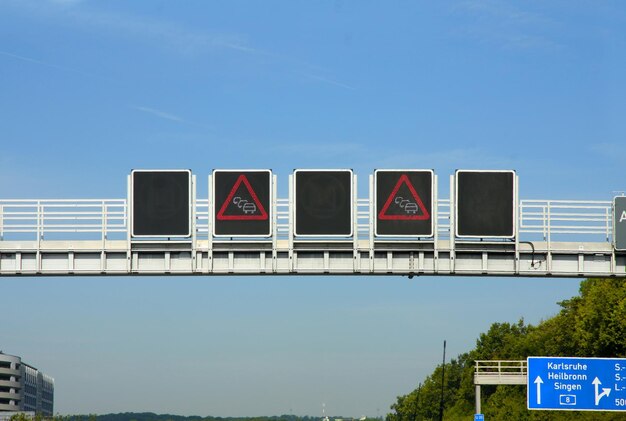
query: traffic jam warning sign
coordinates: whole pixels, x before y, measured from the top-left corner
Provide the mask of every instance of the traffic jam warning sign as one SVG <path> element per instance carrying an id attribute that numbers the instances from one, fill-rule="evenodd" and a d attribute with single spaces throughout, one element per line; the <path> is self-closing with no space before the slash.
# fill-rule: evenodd
<path id="1" fill-rule="evenodd" d="M 417 237 L 428 237 L 433 236 L 433 224 L 432 211 L 434 174 L 432 170 L 375 170 L 376 217 L 375 232 L 376 236 L 402 237 L 406 236 Z"/>
<path id="2" fill-rule="evenodd" d="M 214 170 L 213 178 L 214 235 L 231 237 L 238 236 L 271 236 L 271 231 L 271 184 L 272 176 L 270 170 Z"/>

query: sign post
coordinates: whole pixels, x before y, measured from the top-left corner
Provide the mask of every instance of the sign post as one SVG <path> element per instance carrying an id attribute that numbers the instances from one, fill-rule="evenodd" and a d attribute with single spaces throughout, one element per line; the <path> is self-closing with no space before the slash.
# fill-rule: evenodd
<path id="1" fill-rule="evenodd" d="M 614 248 L 618 251 L 626 251 L 626 196 L 619 196 L 614 198 L 613 215 L 613 230 Z"/>
<path id="2" fill-rule="evenodd" d="M 432 170 L 375 170 L 375 235 L 381 237 L 433 237 L 434 220 L 432 210 L 433 202 L 433 186 L 434 174 Z"/>
<path id="3" fill-rule="evenodd" d="M 529 357 L 527 361 L 528 365 L 527 408 L 533 410 L 566 410 L 607 411 L 626 411 L 626 359 L 591 358 L 547 357 Z"/>

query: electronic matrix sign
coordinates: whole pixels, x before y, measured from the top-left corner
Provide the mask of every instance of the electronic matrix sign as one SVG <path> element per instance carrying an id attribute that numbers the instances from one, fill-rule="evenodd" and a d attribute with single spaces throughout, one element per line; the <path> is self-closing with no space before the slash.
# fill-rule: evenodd
<path id="1" fill-rule="evenodd" d="M 132 170 L 131 175 L 131 237 L 191 237 L 191 171 L 187 170 Z"/>
<path id="2" fill-rule="evenodd" d="M 266 237 L 272 235 L 272 174 L 271 170 L 214 170 L 213 175 L 213 234 L 218 237 L 256 236 Z"/>
<path id="3" fill-rule="evenodd" d="M 353 235 L 353 170 L 295 170 L 294 174 L 295 182 L 295 229 L 294 234 L 298 236 L 321 237 L 348 237 Z"/>
<path id="4" fill-rule="evenodd" d="M 515 234 L 516 190 L 516 177 L 514 171 L 457 170 L 455 178 L 456 182 L 455 224 L 457 237 L 488 238 L 513 238 Z"/>
<path id="5" fill-rule="evenodd" d="M 434 175 L 432 170 L 375 170 L 375 207 L 376 211 L 375 226 L 375 236 L 405 237 L 403 236 L 426 237 L 433 236 L 433 185 Z"/>

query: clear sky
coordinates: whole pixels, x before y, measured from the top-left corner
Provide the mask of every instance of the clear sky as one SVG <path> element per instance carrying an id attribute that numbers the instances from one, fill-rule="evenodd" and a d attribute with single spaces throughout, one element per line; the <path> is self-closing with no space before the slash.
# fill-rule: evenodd
<path id="1" fill-rule="evenodd" d="M 126 178 L 132 168 L 190 168 L 199 177 L 198 197 L 207 197 L 207 176 L 213 168 L 271 168 L 278 176 L 280 197 L 287 195 L 287 177 L 294 168 L 353 168 L 360 178 L 360 197 L 365 197 L 367 176 L 377 168 L 433 168 L 440 177 L 440 197 L 448 197 L 447 178 L 456 168 L 517 169 L 522 199 L 611 199 L 614 191 L 626 190 L 626 4 L 621 1 L 338 1 L 158 1 L 3 0 L 0 4 L 0 198 L 125 198 Z M 559 311 L 556 302 L 576 294 L 579 280 L 553 279 L 350 277 L 125 277 L 117 278 L 3 278 L 0 282 L 1 309 L 0 350 L 17 355 L 56 378 L 56 410 L 62 414 L 148 411 L 205 415 L 321 414 L 322 402 L 331 414 L 353 416 L 385 414 L 397 395 L 409 392 L 441 361 L 442 341 L 448 340 L 448 357 L 469 350 L 492 322 L 525 320 L 534 323 Z"/>

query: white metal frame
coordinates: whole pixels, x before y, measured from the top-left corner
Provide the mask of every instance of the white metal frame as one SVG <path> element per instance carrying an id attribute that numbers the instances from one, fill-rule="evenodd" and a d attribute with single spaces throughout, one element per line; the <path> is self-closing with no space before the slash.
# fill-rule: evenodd
<path id="1" fill-rule="evenodd" d="M 212 224 L 212 230 L 209 234 L 216 238 L 267 238 L 271 237 L 274 231 L 274 216 L 275 212 L 274 203 L 274 181 L 272 169 L 214 169 L 209 180 L 209 184 L 212 190 L 209 193 L 209 197 L 212 204 L 213 204 L 210 216 Z M 269 201 L 267 212 L 269 221 L 269 228 L 267 234 L 253 234 L 249 235 L 245 234 L 231 235 L 218 234 L 215 232 L 216 224 L 216 214 L 221 205 L 215 203 L 215 194 L 216 190 L 215 186 L 216 178 L 215 176 L 217 172 L 240 173 L 248 172 L 257 173 L 262 173 L 267 172 L 269 175 L 268 181 Z"/>
<path id="2" fill-rule="evenodd" d="M 430 169 L 376 169 L 374 172 L 374 189 L 371 200 L 374 200 L 374 207 L 371 216 L 374 222 L 374 236 L 382 238 L 434 238 L 436 227 L 435 218 L 436 212 L 433 210 L 438 206 L 435 202 L 435 175 L 434 170 Z M 430 217 L 431 221 L 431 232 L 427 235 L 404 235 L 400 234 L 396 235 L 387 235 L 378 233 L 378 216 L 377 212 L 378 208 L 378 197 L 377 193 L 378 189 L 377 180 L 377 174 L 380 172 L 395 172 L 399 173 L 414 172 L 421 172 L 430 173 L 431 177 L 431 193 L 430 197 L 431 207 Z"/>
<path id="3" fill-rule="evenodd" d="M 355 234 L 354 223 L 355 225 L 355 207 L 357 204 L 354 198 L 356 190 L 354 185 L 355 183 L 355 175 L 352 169 L 347 169 L 296 169 L 293 173 L 293 189 L 292 193 L 291 219 L 293 227 L 293 237 L 302 239 L 311 238 L 343 238 L 347 239 L 352 238 Z M 297 172 L 350 172 L 350 190 L 348 194 L 351 199 L 350 208 L 350 224 L 351 230 L 350 234 L 346 235 L 318 234 L 315 235 L 301 234 L 296 233 L 296 217 L 297 197 L 296 193 L 297 189 Z"/>
<path id="4" fill-rule="evenodd" d="M 517 218 L 517 209 L 519 205 L 517 175 L 515 170 L 477 170 L 457 169 L 454 174 L 454 191 L 450 194 L 454 196 L 454 236 L 459 239 L 507 239 L 511 240 L 514 239 L 518 231 L 517 226 L 518 223 Z M 487 236 L 465 235 L 459 235 L 458 230 L 458 175 L 460 172 L 479 173 L 511 173 L 513 176 L 513 211 L 512 218 L 513 224 L 511 236 Z"/>
<path id="5" fill-rule="evenodd" d="M 195 207 L 193 195 L 194 188 L 192 174 L 191 170 L 187 169 L 135 169 L 131 171 L 130 178 L 129 206 L 130 208 L 129 216 L 130 220 L 130 228 L 129 232 L 132 239 L 167 238 L 187 238 L 192 237 L 194 222 L 192 219 L 193 215 L 193 211 L 192 207 Z M 145 173 L 168 172 L 186 172 L 188 175 L 188 202 L 189 200 L 188 208 L 189 232 L 184 235 L 177 234 L 171 235 L 134 235 L 134 214 L 133 210 L 134 192 L 134 173 Z"/>

